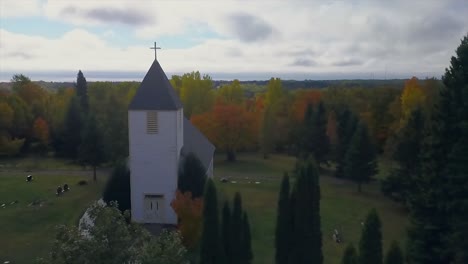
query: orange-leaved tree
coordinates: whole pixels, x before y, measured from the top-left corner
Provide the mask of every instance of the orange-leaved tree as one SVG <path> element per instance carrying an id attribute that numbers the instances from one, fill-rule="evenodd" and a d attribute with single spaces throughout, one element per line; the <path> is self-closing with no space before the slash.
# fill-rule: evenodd
<path id="1" fill-rule="evenodd" d="M 198 115 L 193 115 L 191 119 L 192 123 L 201 130 L 216 147 L 226 152 L 228 162 L 229 161 L 236 161 L 236 153 L 239 149 L 253 146 L 257 140 L 258 130 L 258 121 L 256 117 L 256 113 L 247 111 L 244 105 L 231 104 L 218 100 L 214 106 L 212 111 Z"/>
<path id="2" fill-rule="evenodd" d="M 39 117 L 35 119 L 33 126 L 33 133 L 34 137 L 38 140 L 43 147 L 46 147 L 49 143 L 49 127 L 47 123 L 42 117 Z"/>
<path id="3" fill-rule="evenodd" d="M 178 217 L 179 221 L 178 228 L 181 234 L 183 239 L 183 243 L 187 248 L 192 249 L 196 248 L 198 244 L 200 237 L 201 233 L 202 213 L 203 203 L 201 198 L 192 198 L 191 192 L 187 192 L 183 193 L 177 190 L 175 198 L 172 202 L 171 205 Z"/>

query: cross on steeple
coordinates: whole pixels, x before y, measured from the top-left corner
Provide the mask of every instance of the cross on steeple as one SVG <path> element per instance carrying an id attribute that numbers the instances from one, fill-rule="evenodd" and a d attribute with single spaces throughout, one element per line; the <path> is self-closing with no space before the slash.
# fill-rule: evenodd
<path id="1" fill-rule="evenodd" d="M 155 41 L 154 43 L 154 47 L 150 47 L 150 49 L 154 49 L 155 53 L 155 60 L 157 60 L 157 49 L 161 49 L 161 47 L 157 47 L 157 45 Z"/>

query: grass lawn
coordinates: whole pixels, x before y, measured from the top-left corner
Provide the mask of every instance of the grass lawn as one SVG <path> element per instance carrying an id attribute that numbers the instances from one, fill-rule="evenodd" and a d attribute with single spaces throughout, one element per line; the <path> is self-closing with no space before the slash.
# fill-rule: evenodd
<path id="1" fill-rule="evenodd" d="M 397 204 L 384 197 L 380 192 L 377 182 L 367 185 L 363 185 L 363 193 L 358 193 L 356 185 L 350 182 L 339 180 L 330 176 L 322 175 L 320 179 L 321 195 L 321 222 L 323 242 L 324 263 L 340 263 L 343 252 L 347 243 L 352 243 L 358 247 L 361 231 L 361 223 L 371 208 L 377 208 L 383 227 L 383 239 L 384 249 L 388 248 L 392 240 L 397 240 L 404 244 L 407 219 L 405 211 Z M 229 163 L 222 161 L 222 156 L 216 157 L 215 169 L 215 178 L 228 177 L 238 183 L 223 183 L 217 182 L 217 186 L 220 193 L 221 199 L 231 198 L 237 190 L 241 193 L 243 200 L 243 206 L 247 210 L 250 220 L 252 232 L 252 241 L 255 264 L 269 264 L 274 263 L 274 232 L 276 221 L 276 210 L 280 181 L 284 171 L 291 171 L 294 166 L 295 158 L 283 156 L 273 156 L 268 160 L 261 159 L 261 155 L 246 154 L 239 156 L 239 161 L 235 163 Z M 335 228 L 340 230 L 345 243 L 337 244 L 332 239 L 332 233 Z M 258 180 L 261 184 L 254 184 Z"/>
<path id="2" fill-rule="evenodd" d="M 37 257 L 43 257 L 49 252 L 55 237 L 55 227 L 60 224 L 71 225 L 77 224 L 80 216 L 89 205 L 100 196 L 102 186 L 106 179 L 102 176 L 98 177 L 98 183 L 93 183 L 91 176 L 69 176 L 63 175 L 33 174 L 35 178 L 30 184 L 25 181 L 25 173 L 12 173 L 2 172 L 0 176 L 0 204 L 7 204 L 6 208 L 0 208 L 0 264 L 7 260 L 13 263 L 34 263 Z M 62 185 L 67 182 L 72 190 L 60 197 L 55 197 L 55 191 L 58 185 Z M 88 180 L 88 185 L 82 187 L 76 184 L 81 180 Z M 17 199 L 17 204 L 9 204 Z M 30 205 L 35 201 L 37 205 Z"/>
<path id="3" fill-rule="evenodd" d="M 69 160 L 46 156 L 47 157 L 32 155 L 26 157 L 16 158 L 5 158 L 0 161 L 0 171 L 3 170 L 83 170 L 83 167 Z"/>

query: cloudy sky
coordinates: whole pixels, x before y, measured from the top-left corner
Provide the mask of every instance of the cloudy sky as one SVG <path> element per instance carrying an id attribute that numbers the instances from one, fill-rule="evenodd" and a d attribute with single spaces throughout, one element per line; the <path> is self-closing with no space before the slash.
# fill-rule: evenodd
<path id="1" fill-rule="evenodd" d="M 197 70 L 209 74 L 215 79 L 267 79 L 273 76 L 288 79 L 400 78 L 441 76 L 460 40 L 468 31 L 468 4 L 467 0 L 447 1 L 280 1 L 151 1 L 147 0 L 117 1 L 112 0 L 90 1 L 0 0 L 0 80 L 8 80 L 13 73 L 24 73 L 33 79 L 54 80 L 73 80 L 80 68 L 89 80 L 141 80 L 154 58 L 154 53 L 149 48 L 155 40 L 162 49 L 158 51 L 158 59 L 167 73 L 182 73 Z"/>

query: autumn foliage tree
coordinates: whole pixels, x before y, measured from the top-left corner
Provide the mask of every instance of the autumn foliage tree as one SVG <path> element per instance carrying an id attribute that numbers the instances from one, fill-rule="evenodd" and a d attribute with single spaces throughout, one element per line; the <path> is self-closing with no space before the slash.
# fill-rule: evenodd
<path id="1" fill-rule="evenodd" d="M 33 128 L 33 133 L 34 137 L 38 140 L 40 145 L 39 148 L 40 152 L 44 152 L 48 150 L 47 149 L 49 142 L 49 127 L 47 123 L 43 118 L 39 117 L 34 121 Z"/>
<path id="2" fill-rule="evenodd" d="M 200 239 L 201 234 L 201 230 L 203 206 L 203 202 L 201 198 L 193 198 L 191 192 L 187 192 L 183 193 L 179 191 L 177 191 L 174 199 L 171 204 L 179 219 L 178 228 L 182 236 L 183 240 L 183 244 L 189 249 L 193 249 L 197 247 Z"/>
<path id="3" fill-rule="evenodd" d="M 255 142 L 257 133 L 257 125 L 255 114 L 252 112 L 248 112 L 243 105 L 228 104 L 221 101 L 218 101 L 211 112 L 193 116 L 191 120 L 193 124 L 199 128 L 215 145 L 226 153 L 226 159 L 229 161 L 236 161 L 236 153 L 239 149 L 250 146 Z"/>

